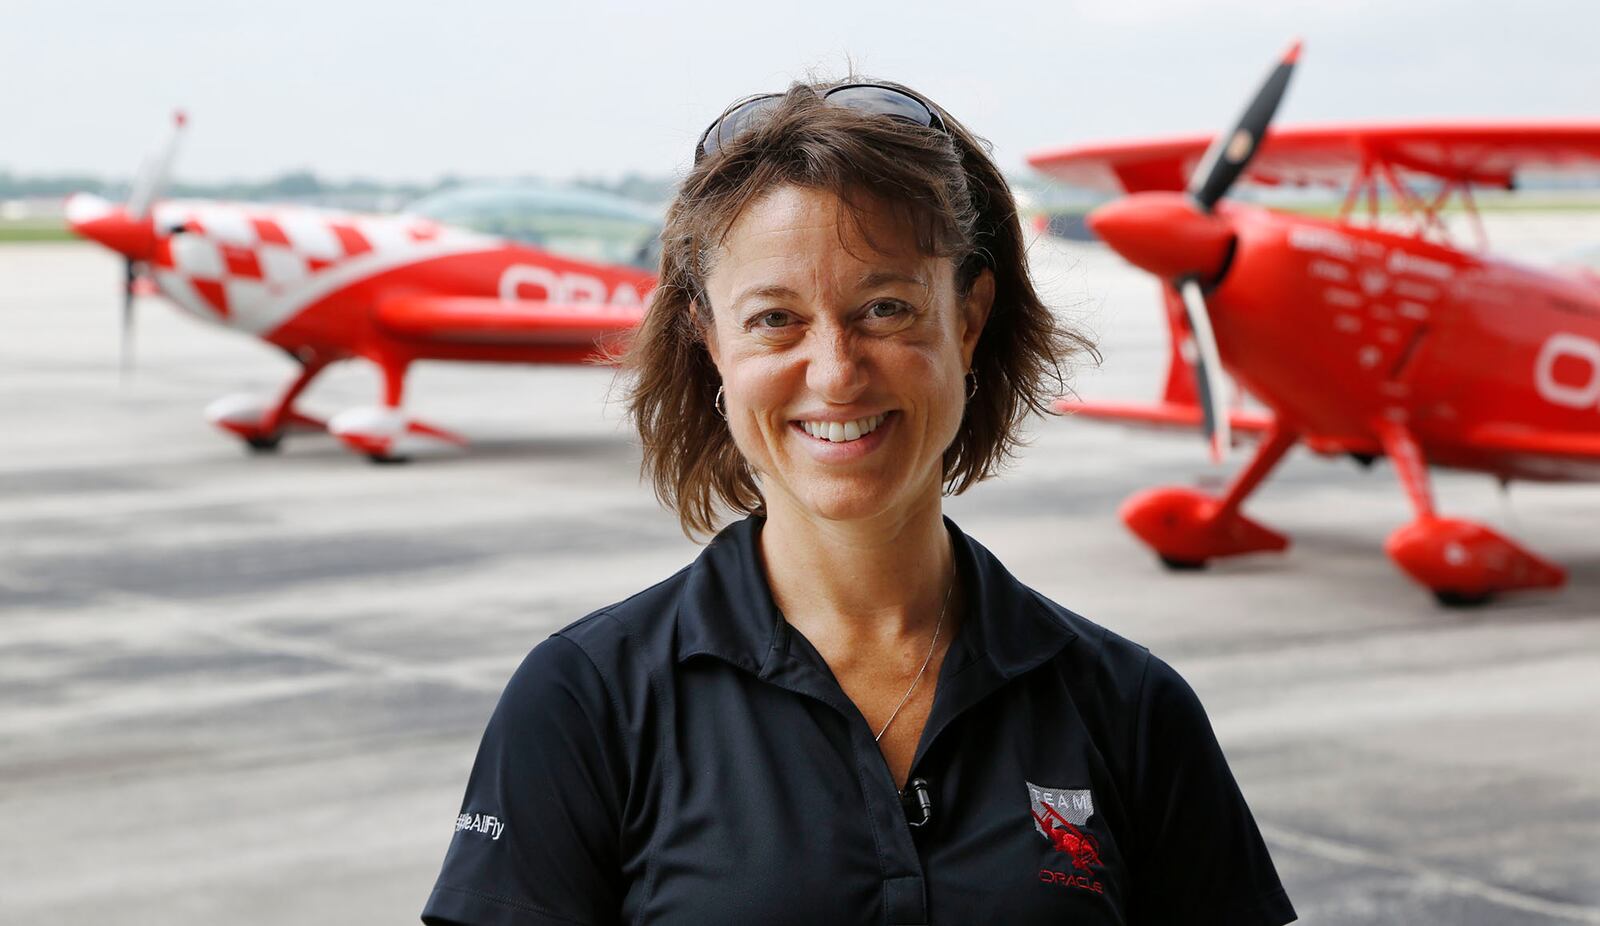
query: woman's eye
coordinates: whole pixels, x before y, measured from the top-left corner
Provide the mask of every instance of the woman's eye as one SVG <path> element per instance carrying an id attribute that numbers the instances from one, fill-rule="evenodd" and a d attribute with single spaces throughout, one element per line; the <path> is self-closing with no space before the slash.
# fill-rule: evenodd
<path id="1" fill-rule="evenodd" d="M 872 304 L 868 309 L 867 315 L 871 318 L 881 319 L 897 317 L 906 311 L 906 307 L 899 302 L 884 300 Z"/>
<path id="2" fill-rule="evenodd" d="M 753 316 L 747 325 L 753 329 L 773 329 L 786 327 L 791 324 L 792 318 L 788 312 L 780 310 L 773 310 Z"/>

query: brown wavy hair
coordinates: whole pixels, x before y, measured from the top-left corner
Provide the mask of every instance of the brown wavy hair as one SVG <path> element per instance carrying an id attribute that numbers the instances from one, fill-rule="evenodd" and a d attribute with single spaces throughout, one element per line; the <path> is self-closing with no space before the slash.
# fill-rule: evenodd
<path id="1" fill-rule="evenodd" d="M 719 512 L 756 513 L 764 504 L 758 486 L 714 404 L 721 379 L 704 343 L 711 308 L 704 292 L 710 259 L 743 210 L 771 191 L 788 185 L 834 193 L 864 232 L 866 210 L 889 207 L 908 224 L 924 254 L 952 259 L 963 296 L 985 268 L 993 271 L 996 298 L 971 362 L 978 386 L 943 463 L 944 492 L 955 495 L 995 473 L 1021 446 L 1021 424 L 1064 391 L 1066 362 L 1081 351 L 1095 357 L 1093 342 L 1061 323 L 1041 300 L 1029 276 L 1023 236 L 1013 195 L 982 141 L 940 109 L 944 131 L 824 102 L 823 92 L 850 81 L 795 84 L 747 130 L 695 165 L 681 186 L 664 223 L 659 279 L 644 318 L 622 362 L 630 381 L 624 401 L 643 443 L 643 470 L 663 504 L 677 513 L 686 535 L 713 533 Z"/>

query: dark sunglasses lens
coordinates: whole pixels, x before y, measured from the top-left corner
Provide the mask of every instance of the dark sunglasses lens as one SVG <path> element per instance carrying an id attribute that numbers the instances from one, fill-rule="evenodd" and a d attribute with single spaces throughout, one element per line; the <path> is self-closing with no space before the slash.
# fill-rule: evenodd
<path id="1" fill-rule="evenodd" d="M 934 127 L 935 118 L 929 107 L 920 101 L 900 91 L 880 86 L 857 85 L 841 87 L 826 94 L 826 99 L 831 103 L 870 113 L 896 118 L 925 127 Z"/>
<path id="2" fill-rule="evenodd" d="M 749 100 L 736 106 L 709 128 L 702 142 L 699 154 L 696 158 L 712 155 L 723 146 L 732 142 L 735 138 L 752 125 L 763 112 L 777 103 L 780 97 L 769 95 Z"/>
<path id="3" fill-rule="evenodd" d="M 827 92 L 824 97 L 830 104 L 843 106 L 862 112 L 899 119 L 923 127 L 946 131 L 943 122 L 926 103 L 906 93 L 889 87 L 874 85 L 847 85 Z M 707 130 L 696 153 L 696 162 L 715 153 L 755 124 L 763 113 L 783 99 L 780 95 L 771 94 L 753 98 L 735 106 Z"/>

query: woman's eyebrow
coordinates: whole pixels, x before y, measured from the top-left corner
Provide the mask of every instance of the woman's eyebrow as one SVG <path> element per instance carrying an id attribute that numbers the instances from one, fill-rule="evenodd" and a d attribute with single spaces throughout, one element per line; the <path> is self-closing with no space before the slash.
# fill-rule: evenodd
<path id="1" fill-rule="evenodd" d="M 877 269 L 867 273 L 857 283 L 857 289 L 870 289 L 896 283 L 908 284 L 927 289 L 927 283 L 921 274 L 889 269 Z M 759 298 L 798 299 L 800 295 L 792 288 L 779 284 L 765 284 L 751 287 L 740 292 L 733 301 L 732 305 L 736 309 L 748 301 Z"/>
<path id="2" fill-rule="evenodd" d="M 778 284 L 765 284 L 747 289 L 740 292 L 733 301 L 733 307 L 736 309 L 747 301 L 757 298 L 767 297 L 785 299 L 798 299 L 798 293 L 791 288 Z"/>
<path id="3" fill-rule="evenodd" d="M 927 284 L 922 275 L 908 272 L 889 269 L 879 269 L 870 272 L 863 276 L 858 284 L 859 288 L 868 289 L 895 283 L 904 283 L 926 288 Z"/>

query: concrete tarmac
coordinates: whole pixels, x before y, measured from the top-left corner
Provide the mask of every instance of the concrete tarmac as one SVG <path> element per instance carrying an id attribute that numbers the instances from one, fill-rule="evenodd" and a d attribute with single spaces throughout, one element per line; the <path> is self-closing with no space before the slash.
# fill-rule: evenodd
<path id="1" fill-rule="evenodd" d="M 409 382 L 411 411 L 473 439 L 467 452 L 376 468 L 321 435 L 291 439 L 278 455 L 254 456 L 203 422 L 200 409 L 223 393 L 276 391 L 290 365 L 257 342 L 189 320 L 154 298 L 140 304 L 136 373 L 120 384 L 116 362 L 119 263 L 93 247 L 73 244 L 0 246 L 0 822 L 0 922 L 63 924 L 414 923 L 449 840 L 473 750 L 502 684 L 526 651 L 554 629 L 673 572 L 697 552 L 638 479 L 638 450 L 608 398 L 607 370 L 418 366 Z M 1220 481 L 1198 440 L 1052 419 L 1035 423 L 1032 444 L 1007 474 L 947 503 L 953 518 L 1041 592 L 1156 651 L 1187 677 L 1202 697 L 1304 923 L 1470 926 L 1600 923 L 1600 487 L 1517 485 L 1504 495 L 1484 476 L 1435 473 L 1441 510 L 1488 523 L 1570 568 L 1568 588 L 1465 611 L 1441 610 L 1382 555 L 1384 537 L 1411 517 L 1391 470 L 1295 454 L 1248 504 L 1249 513 L 1294 538 L 1288 554 L 1240 559 L 1197 574 L 1168 574 L 1119 525 L 1115 507 L 1137 488 Z M 1164 367 L 1165 338 L 1152 283 L 1094 247 L 1039 243 L 1035 269 L 1062 310 L 1100 337 L 1106 362 L 1076 380 L 1086 397 L 1153 398 Z M 305 405 L 323 413 L 375 402 L 377 376 L 353 363 L 317 383 Z M 1490 231 L 1535 251 L 1595 230 L 1509 217 Z"/>

